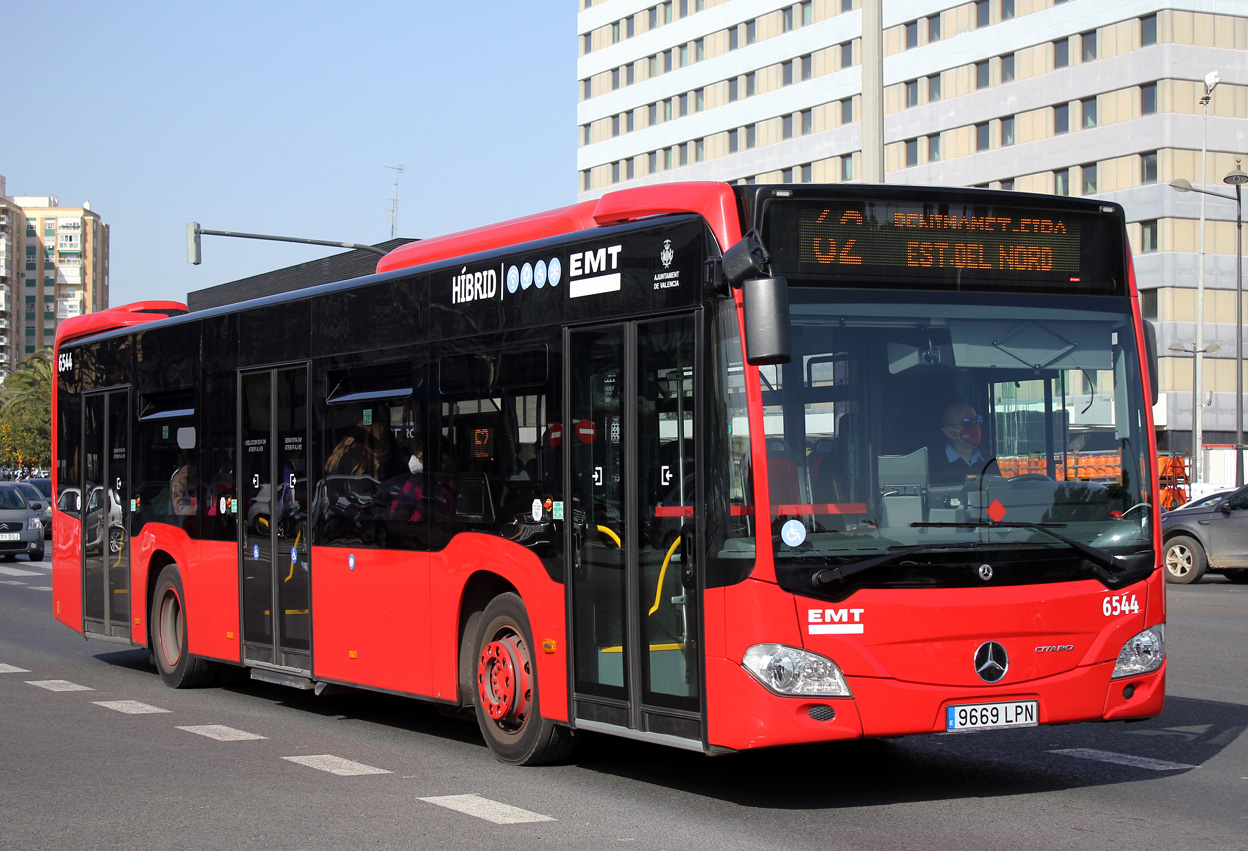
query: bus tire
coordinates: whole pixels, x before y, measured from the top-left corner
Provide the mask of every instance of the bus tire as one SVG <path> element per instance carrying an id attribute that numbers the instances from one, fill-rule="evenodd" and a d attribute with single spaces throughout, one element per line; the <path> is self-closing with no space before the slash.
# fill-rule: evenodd
<path id="1" fill-rule="evenodd" d="M 218 672 L 216 664 L 191 655 L 187 650 L 187 640 L 183 585 L 177 565 L 169 564 L 160 573 L 152 598 L 149 622 L 151 629 L 151 648 L 158 672 L 165 684 L 173 688 L 196 688 L 215 684 Z"/>
<path id="2" fill-rule="evenodd" d="M 478 724 L 487 743 L 499 761 L 521 765 L 539 765 L 558 761 L 569 754 L 573 745 L 572 731 L 541 717 L 532 635 L 523 602 L 514 593 L 505 593 L 493 599 L 486 607 L 475 643 L 475 675 L 474 702 Z"/>
<path id="3" fill-rule="evenodd" d="M 1200 581 L 1208 567 L 1205 553 L 1199 542 L 1187 536 L 1179 535 L 1168 540 L 1164 546 L 1164 557 L 1167 581 L 1174 584 L 1192 584 Z"/>

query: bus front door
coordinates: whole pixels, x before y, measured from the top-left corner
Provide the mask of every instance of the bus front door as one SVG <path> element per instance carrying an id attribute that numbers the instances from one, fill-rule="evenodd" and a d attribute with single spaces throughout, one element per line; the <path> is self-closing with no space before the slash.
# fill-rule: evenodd
<path id="1" fill-rule="evenodd" d="M 131 506 L 130 497 L 129 427 L 130 423 L 129 390 L 124 388 L 89 394 L 84 397 L 83 445 L 85 462 L 82 481 L 78 482 L 82 526 L 81 531 L 84 589 L 83 599 L 84 631 L 87 635 L 131 638 L 130 552 L 129 533 Z"/>
<path id="2" fill-rule="evenodd" d="M 311 672 L 310 566 L 307 527 L 308 489 L 307 485 L 308 385 L 306 365 L 242 373 L 239 377 L 239 444 L 241 504 L 239 522 L 243 660 L 301 675 Z"/>
<path id="3" fill-rule="evenodd" d="M 573 665 L 573 716 L 577 726 L 700 750 L 704 739 L 700 680 L 701 614 L 697 561 L 697 459 L 699 451 L 700 364 L 696 315 L 573 329 L 568 332 L 567 468 L 569 475 L 566 523 Z"/>

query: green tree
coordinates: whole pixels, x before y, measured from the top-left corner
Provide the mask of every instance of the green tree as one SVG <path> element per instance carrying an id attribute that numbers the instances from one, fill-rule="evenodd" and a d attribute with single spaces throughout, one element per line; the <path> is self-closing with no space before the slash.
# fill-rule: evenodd
<path id="1" fill-rule="evenodd" d="M 51 462 L 51 395 L 53 383 L 53 351 L 49 348 L 32 354 L 20 363 L 15 371 L 0 387 L 0 461 L 11 466 L 48 467 Z"/>

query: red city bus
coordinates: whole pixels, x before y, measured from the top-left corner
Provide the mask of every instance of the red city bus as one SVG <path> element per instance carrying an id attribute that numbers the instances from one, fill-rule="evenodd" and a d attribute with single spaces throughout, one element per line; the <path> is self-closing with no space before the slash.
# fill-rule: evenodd
<path id="1" fill-rule="evenodd" d="M 57 340 L 53 586 L 56 618 L 86 636 L 151 648 L 161 677 L 172 687 L 206 686 L 242 666 L 254 678 L 308 689 L 345 684 L 472 710 L 498 759 L 530 765 L 563 757 L 581 729 L 713 753 L 792 743 L 1157 716 L 1164 703 L 1164 593 L 1148 365 L 1155 362 L 1138 304 L 1121 207 L 1082 199 L 944 188 L 693 183 L 624 190 L 565 209 L 396 248 L 379 263 L 377 274 L 194 313 L 166 302 L 119 308 L 63 322 Z"/>

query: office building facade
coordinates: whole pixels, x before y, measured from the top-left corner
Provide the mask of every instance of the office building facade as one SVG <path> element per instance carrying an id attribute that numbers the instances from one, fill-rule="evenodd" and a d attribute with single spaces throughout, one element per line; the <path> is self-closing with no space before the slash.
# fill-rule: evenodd
<path id="1" fill-rule="evenodd" d="M 984 187 L 1093 197 L 1121 203 L 1126 210 L 1144 312 L 1158 323 L 1162 399 L 1155 412 L 1162 448 L 1189 449 L 1193 417 L 1193 358 L 1168 348 L 1174 344 L 1195 348 L 1200 195 L 1172 190 L 1170 181 L 1183 178 L 1200 187 L 1203 138 L 1207 190 L 1234 194 L 1221 180 L 1248 151 L 1248 8 L 1244 0 L 882 0 L 880 35 L 864 37 L 861 0 L 578 0 L 578 189 L 583 200 L 623 187 L 678 180 L 782 183 L 855 181 Z M 1220 348 L 1203 360 L 1204 445 L 1233 442 L 1235 423 L 1235 201 L 1206 196 L 1204 339 Z M 882 117 L 883 143 L 864 153 L 864 140 Z M 1204 115 L 1205 77 L 1211 70 L 1221 73 Z"/>

